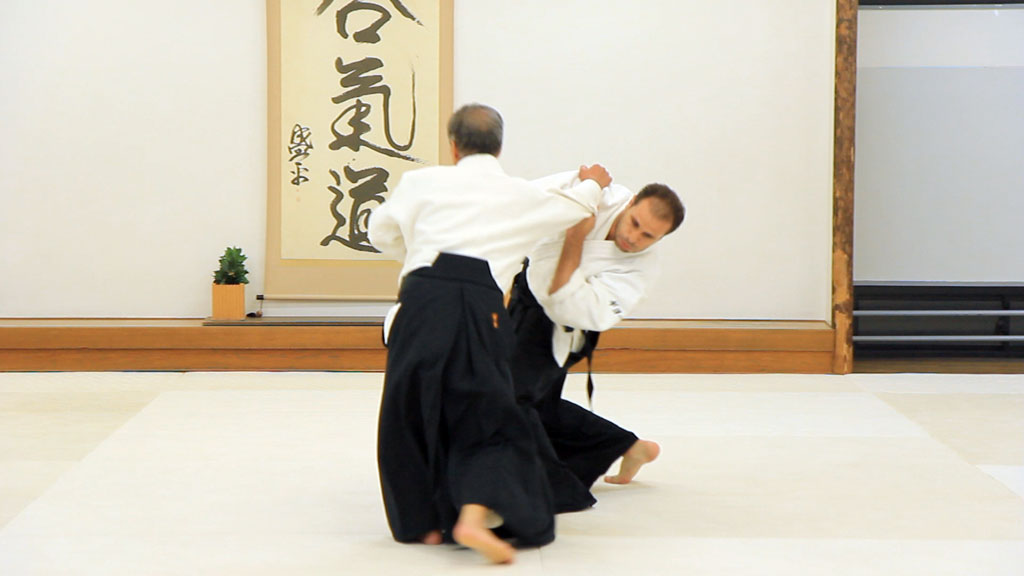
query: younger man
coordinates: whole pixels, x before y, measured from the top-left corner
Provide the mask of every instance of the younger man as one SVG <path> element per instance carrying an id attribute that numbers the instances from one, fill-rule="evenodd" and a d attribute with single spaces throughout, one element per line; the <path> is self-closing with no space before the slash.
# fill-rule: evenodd
<path id="1" fill-rule="evenodd" d="M 634 196 L 623 186 L 612 185 L 607 189 L 596 214 L 534 248 L 523 271 L 516 278 L 508 309 L 516 329 L 516 347 L 511 362 L 518 403 L 540 419 L 558 461 L 547 458 L 545 464 L 554 492 L 556 512 L 578 511 L 595 503 L 588 488 L 621 456 L 623 460 L 617 474 L 604 477 L 607 483 L 628 484 L 643 465 L 657 458 L 661 447 L 561 397 L 567 371 L 573 364 L 592 355 L 600 333 L 621 321 L 642 298 L 657 273 L 657 255 L 652 246 L 681 225 L 686 211 L 676 194 L 664 184 L 649 184 Z M 567 173 L 540 180 L 545 185 L 572 186 L 574 175 Z"/>

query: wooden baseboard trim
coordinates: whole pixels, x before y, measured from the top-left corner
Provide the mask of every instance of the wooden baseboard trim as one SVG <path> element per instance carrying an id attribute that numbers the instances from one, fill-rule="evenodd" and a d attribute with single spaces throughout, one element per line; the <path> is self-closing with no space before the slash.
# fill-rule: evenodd
<path id="1" fill-rule="evenodd" d="M 201 371 L 208 370 L 249 371 L 291 370 L 383 371 L 387 353 L 381 342 L 380 326 L 203 326 L 201 321 L 87 321 L 60 323 L 49 320 L 35 323 L 28 321 L 0 321 L 0 371 Z M 832 367 L 834 331 L 824 323 L 768 322 L 629 321 L 603 334 L 595 357 L 594 372 L 620 373 L 829 373 Z"/>
<path id="2" fill-rule="evenodd" d="M 600 350 L 594 354 L 594 372 L 602 373 L 782 373 L 823 374 L 831 372 L 832 353 L 798 351 L 672 350 L 643 350 L 615 349 L 611 350 Z M 580 363 L 571 371 L 580 373 L 586 370 L 585 363 Z"/>

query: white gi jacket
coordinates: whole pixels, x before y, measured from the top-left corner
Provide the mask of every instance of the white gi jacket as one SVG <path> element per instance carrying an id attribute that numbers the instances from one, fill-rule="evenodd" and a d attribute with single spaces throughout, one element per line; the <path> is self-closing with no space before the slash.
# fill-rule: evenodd
<path id="1" fill-rule="evenodd" d="M 656 278 L 658 269 L 658 258 L 655 245 L 636 253 L 623 252 L 611 241 L 605 240 L 614 220 L 627 206 L 633 194 L 623 186 L 612 184 L 606 191 L 599 205 L 594 228 L 585 239 L 580 264 L 567 283 L 553 294 L 548 293 L 561 253 L 565 235 L 564 231 L 541 242 L 530 254 L 530 263 L 527 269 L 527 280 L 531 290 L 549 318 L 555 324 L 552 337 L 552 354 L 558 364 L 563 366 L 571 351 L 578 350 L 583 342 L 582 330 L 603 332 L 623 319 L 643 298 L 647 288 Z M 570 188 L 579 181 L 574 172 L 566 172 L 534 181 L 543 187 L 560 186 Z M 576 328 L 570 331 L 566 327 Z"/>
<path id="2" fill-rule="evenodd" d="M 411 270 L 432 265 L 438 254 L 444 252 L 487 260 L 497 285 L 504 293 L 508 292 L 524 258 L 539 240 L 566 228 L 595 213 L 602 194 L 601 187 L 592 180 L 559 186 L 547 186 L 506 175 L 495 157 L 488 154 L 477 154 L 461 158 L 456 166 L 437 166 L 406 172 L 386 202 L 374 210 L 370 218 L 368 232 L 371 243 L 384 254 L 404 262 L 398 284 Z M 385 339 L 398 306 L 392 308 L 385 320 Z"/>

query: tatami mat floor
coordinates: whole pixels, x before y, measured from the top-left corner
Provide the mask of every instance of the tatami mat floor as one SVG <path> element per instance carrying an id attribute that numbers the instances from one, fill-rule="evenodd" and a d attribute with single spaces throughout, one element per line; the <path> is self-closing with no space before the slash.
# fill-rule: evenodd
<path id="1" fill-rule="evenodd" d="M 662 445 L 662 455 L 627 486 L 597 485 L 598 506 L 588 511 L 559 517 L 557 541 L 545 548 L 521 550 L 512 566 L 490 567 L 475 553 L 452 546 L 399 545 L 390 539 L 381 505 L 375 466 L 375 425 L 382 375 L 361 373 L 0 373 L 0 575 L 281 575 L 356 574 L 737 575 L 1024 575 L 1024 375 L 857 374 L 846 376 L 742 375 L 596 375 L 595 410 Z M 574 374 L 567 388 L 582 403 L 583 380 Z"/>

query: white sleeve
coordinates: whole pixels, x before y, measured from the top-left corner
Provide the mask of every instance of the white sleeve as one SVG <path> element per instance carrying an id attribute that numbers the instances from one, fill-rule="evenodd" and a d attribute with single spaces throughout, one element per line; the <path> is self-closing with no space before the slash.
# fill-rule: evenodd
<path id="1" fill-rule="evenodd" d="M 529 239 L 531 243 L 542 242 L 547 237 L 560 234 L 564 236 L 565 230 L 587 217 L 595 214 L 605 192 L 596 181 L 588 179 L 581 182 L 573 171 L 527 182 L 527 186 L 530 192 L 530 205 L 523 209 L 524 221 L 529 221 L 528 227 L 520 232 L 522 238 Z"/>
<path id="2" fill-rule="evenodd" d="M 566 171 L 539 178 L 531 181 L 534 184 L 543 188 L 568 188 L 579 182 L 577 171 Z"/>
<path id="3" fill-rule="evenodd" d="M 583 210 L 578 209 L 574 211 L 575 220 L 569 219 L 570 224 L 580 220 L 595 213 L 602 196 L 602 190 L 596 181 L 587 179 L 581 182 L 577 181 L 569 186 L 543 186 L 542 189 L 547 193 L 570 201 Z"/>
<path id="4" fill-rule="evenodd" d="M 400 261 L 405 258 L 406 248 L 400 225 L 395 213 L 395 208 L 390 199 L 374 209 L 370 216 L 367 233 L 371 244 L 383 254 Z M 391 197 L 393 200 L 398 192 L 397 186 Z"/>
<path id="5" fill-rule="evenodd" d="M 531 276 L 531 288 L 550 319 L 557 324 L 592 331 L 605 331 L 626 317 L 644 297 L 647 288 L 653 281 L 657 267 L 653 257 L 644 257 L 613 264 L 601 271 L 585 277 L 579 268 L 574 271 L 569 281 L 553 294 L 546 293 L 552 274 L 547 269 L 551 259 L 541 260 L 535 274 Z M 531 259 L 530 269 L 535 266 Z"/>

